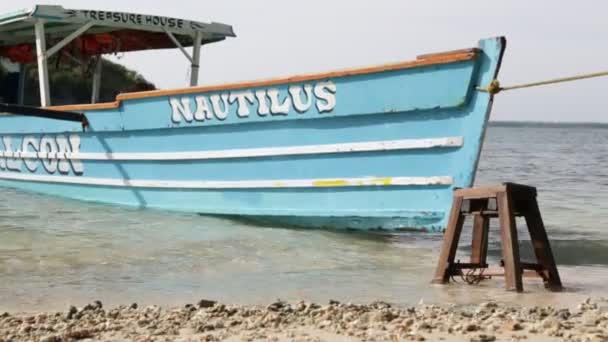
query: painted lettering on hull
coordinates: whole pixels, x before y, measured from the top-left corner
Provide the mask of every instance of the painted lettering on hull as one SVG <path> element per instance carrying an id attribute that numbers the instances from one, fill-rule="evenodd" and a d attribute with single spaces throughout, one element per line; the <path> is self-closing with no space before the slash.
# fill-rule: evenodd
<path id="1" fill-rule="evenodd" d="M 4 171 L 23 172 L 28 172 L 35 173 L 40 170 L 49 174 L 58 174 L 67 175 L 71 173 L 75 175 L 82 175 L 84 172 L 84 166 L 81 161 L 70 157 L 71 154 L 79 153 L 81 142 L 80 136 L 73 134 L 68 136 L 63 135 L 51 136 L 24 136 L 20 143 L 13 141 L 13 138 L 9 136 L 0 137 L 0 170 Z"/>
<path id="2" fill-rule="evenodd" d="M 256 115 L 262 118 L 269 118 L 273 116 L 287 116 L 291 113 L 297 113 L 297 115 L 303 115 L 309 112 L 314 106 L 319 114 L 332 112 L 335 108 L 337 103 L 337 87 L 333 82 L 328 81 L 315 84 L 293 85 L 284 91 L 277 88 L 272 88 L 253 90 L 241 90 L 223 93 L 197 96 L 193 98 L 185 96 L 168 98 L 172 113 L 171 118 L 174 123 L 179 123 L 184 121 L 188 123 L 209 121 L 213 120 L 220 121 L 226 120 L 231 113 L 235 113 L 236 120 L 245 120 Z"/>

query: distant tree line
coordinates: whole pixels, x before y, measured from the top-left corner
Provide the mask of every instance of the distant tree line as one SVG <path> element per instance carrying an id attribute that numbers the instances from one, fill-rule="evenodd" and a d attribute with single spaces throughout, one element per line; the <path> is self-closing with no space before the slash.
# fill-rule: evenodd
<path id="1" fill-rule="evenodd" d="M 51 91 L 51 101 L 53 105 L 82 104 L 91 102 L 93 75 L 95 64 L 95 58 L 84 62 L 58 57 L 49 59 L 49 79 Z M 154 90 L 155 86 L 138 73 L 123 66 L 102 58 L 102 73 L 99 102 L 113 102 L 118 94 L 137 91 Z M 26 74 L 24 105 L 40 106 L 40 97 L 37 64 L 27 65 Z M 10 74 L 0 66 L 0 101 L 13 97 L 16 93 L 17 81 L 17 74 Z"/>

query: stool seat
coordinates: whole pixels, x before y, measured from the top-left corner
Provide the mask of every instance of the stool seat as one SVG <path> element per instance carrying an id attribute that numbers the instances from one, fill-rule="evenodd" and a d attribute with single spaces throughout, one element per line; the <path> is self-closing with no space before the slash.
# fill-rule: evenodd
<path id="1" fill-rule="evenodd" d="M 498 218 L 500 227 L 502 255 L 502 265 L 504 269 L 505 283 L 507 290 L 523 291 L 522 276 L 526 270 L 533 271 L 542 278 L 547 288 L 553 291 L 561 291 L 562 285 L 538 205 L 537 200 L 537 191 L 535 187 L 513 183 L 505 183 L 495 186 L 455 189 L 452 208 L 434 278 L 432 283 L 441 284 L 447 284 L 451 276 L 463 274 L 462 269 L 488 269 L 487 257 L 489 226 L 490 218 Z M 524 217 L 528 228 L 537 262 L 533 263 L 524 262 L 520 260 L 516 222 L 515 217 Z M 472 249 L 469 263 L 462 263 L 454 261 L 464 222 L 467 216 L 473 216 Z"/>

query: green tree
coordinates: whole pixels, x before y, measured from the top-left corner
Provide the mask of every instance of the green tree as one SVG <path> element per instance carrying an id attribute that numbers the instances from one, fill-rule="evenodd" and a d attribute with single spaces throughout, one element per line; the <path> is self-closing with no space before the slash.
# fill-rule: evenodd
<path id="1" fill-rule="evenodd" d="M 90 59 L 83 62 L 57 55 L 49 60 L 49 79 L 51 90 L 51 102 L 55 105 L 79 104 L 90 103 L 95 59 Z M 155 86 L 138 73 L 123 66 L 102 58 L 102 76 L 99 102 L 113 102 L 118 94 L 137 91 L 154 90 Z M 29 65 L 26 70 L 26 76 L 24 104 L 29 105 L 39 106 L 40 102 L 37 65 Z M 6 72 L 0 65 L 0 88 L 5 82 Z M 4 90 L 0 89 L 0 98 Z"/>

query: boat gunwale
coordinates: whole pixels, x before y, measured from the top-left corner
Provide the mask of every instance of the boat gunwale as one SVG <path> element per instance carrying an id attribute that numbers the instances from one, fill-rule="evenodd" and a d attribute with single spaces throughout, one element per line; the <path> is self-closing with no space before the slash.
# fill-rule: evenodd
<path id="1" fill-rule="evenodd" d="M 53 110 L 72 111 L 85 110 L 100 110 L 115 109 L 119 107 L 123 101 L 132 100 L 139 100 L 167 96 L 230 90 L 245 88 L 251 88 L 327 79 L 331 78 L 364 75 L 373 73 L 377 73 L 447 64 L 470 61 L 476 58 L 480 51 L 478 48 L 465 49 L 442 52 L 417 56 L 416 60 L 372 66 L 309 74 L 260 80 L 248 81 L 216 85 L 180 88 L 165 90 L 157 90 L 119 94 L 114 102 L 109 102 L 93 104 L 79 104 L 71 105 L 51 106 L 46 108 Z"/>

